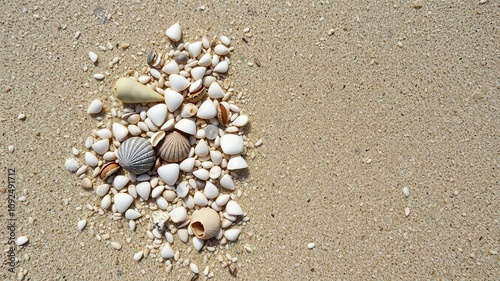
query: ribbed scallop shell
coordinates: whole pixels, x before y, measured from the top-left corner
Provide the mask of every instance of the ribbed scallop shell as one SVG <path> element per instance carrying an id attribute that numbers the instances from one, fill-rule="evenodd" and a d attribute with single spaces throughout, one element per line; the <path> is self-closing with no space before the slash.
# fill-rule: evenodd
<path id="1" fill-rule="evenodd" d="M 153 147 L 147 139 L 139 137 L 133 137 L 128 139 L 121 144 L 117 151 L 117 162 L 126 170 L 135 174 L 142 174 L 147 172 L 152 169 L 155 164 L 156 158 L 155 152 Z"/>
<path id="2" fill-rule="evenodd" d="M 159 146 L 158 151 L 159 156 L 164 160 L 168 162 L 178 162 L 184 160 L 189 154 L 191 146 L 187 137 L 181 133 L 176 131 L 172 131 L 165 136 L 162 142 Z"/>

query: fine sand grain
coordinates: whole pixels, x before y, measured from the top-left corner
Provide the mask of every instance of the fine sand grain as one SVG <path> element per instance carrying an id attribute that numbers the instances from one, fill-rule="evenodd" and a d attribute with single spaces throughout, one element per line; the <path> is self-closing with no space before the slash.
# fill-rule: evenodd
<path id="1" fill-rule="evenodd" d="M 144 231 L 131 232 L 125 222 L 112 222 L 107 215 L 90 214 L 86 206 L 100 204 L 95 193 L 81 188 L 79 179 L 64 168 L 65 159 L 71 156 L 72 146 L 84 150 L 84 141 L 98 122 L 85 112 L 93 99 L 103 99 L 106 107 L 113 83 L 129 70 L 140 70 L 145 64 L 146 56 L 138 54 L 167 44 L 165 29 L 177 21 L 182 25 L 184 40 L 195 40 L 204 34 L 229 36 L 235 49 L 229 74 L 236 91 L 244 93 L 236 103 L 250 115 L 251 125 L 247 136 L 254 142 L 264 140 L 252 153 L 246 179 L 236 183 L 244 195 L 237 200 L 251 219 L 236 241 L 226 251 L 237 258 L 237 280 L 396 280 L 455 279 L 500 280 L 499 176 L 499 37 L 500 15 L 497 1 L 290 1 L 208 1 L 169 1 L 165 3 L 138 1 L 113 2 L 81 0 L 62 5 L 60 1 L 2 3 L 1 22 L 1 132 L 0 238 L 3 250 L 0 280 L 188 280 L 194 275 L 189 266 L 174 267 L 172 273 L 166 274 L 166 266 L 151 259 L 134 262 L 133 255 L 143 247 Z M 18 262 L 14 273 L 9 272 L 10 234 L 29 238 L 24 246 L 15 246 Z M 230 272 L 213 256 L 208 262 L 215 280 L 231 280 Z M 181 247 L 181 257 L 195 263 L 204 281 L 203 253 L 184 253 L 187 247 Z M 95 65 L 89 60 L 89 50 L 99 55 Z M 9 207 L 9 188 L 18 199 Z M 116 56 L 120 62 L 112 70 L 107 66 Z M 84 230 L 78 231 L 78 221 L 87 220 Z M 9 169 L 16 171 L 9 186 Z M 101 81 L 93 77 L 99 73 L 105 76 Z M 15 216 L 8 212 L 15 205 Z M 6 227 L 14 222 L 15 229 Z"/>

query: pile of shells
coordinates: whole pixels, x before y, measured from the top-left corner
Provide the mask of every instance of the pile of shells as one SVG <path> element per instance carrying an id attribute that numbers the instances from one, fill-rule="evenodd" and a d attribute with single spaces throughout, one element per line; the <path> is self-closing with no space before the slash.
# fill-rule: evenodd
<path id="1" fill-rule="evenodd" d="M 184 243 L 191 243 L 197 252 L 207 247 L 212 252 L 218 244 L 223 245 L 238 239 L 242 227 L 249 219 L 236 201 L 242 191 L 235 192 L 233 178 L 238 176 L 238 170 L 247 168 L 245 157 L 247 149 L 247 140 L 244 134 L 249 119 L 231 99 L 233 92 L 230 80 L 226 76 L 230 62 L 229 55 L 233 49 L 230 40 L 224 36 L 212 41 L 205 37 L 195 42 L 180 42 L 182 36 L 179 24 L 174 24 L 165 32 L 172 44 L 166 48 L 171 50 L 159 52 L 152 50 L 147 53 L 143 74 L 129 72 L 130 77 L 119 78 L 114 85 L 111 108 L 105 119 L 99 121 L 99 128 L 85 141 L 84 166 L 75 158 L 68 159 L 64 165 L 69 171 L 77 174 L 89 189 L 93 188 L 101 199 L 99 213 L 109 210 L 114 213 L 113 218 L 127 219 L 131 230 L 135 231 L 138 223 L 142 224 L 153 242 L 135 254 L 134 259 L 138 261 L 149 256 L 166 263 L 169 271 L 176 260 L 173 248 L 174 234 Z M 87 110 L 92 115 L 101 112 L 103 106 L 101 101 L 95 99 Z"/>

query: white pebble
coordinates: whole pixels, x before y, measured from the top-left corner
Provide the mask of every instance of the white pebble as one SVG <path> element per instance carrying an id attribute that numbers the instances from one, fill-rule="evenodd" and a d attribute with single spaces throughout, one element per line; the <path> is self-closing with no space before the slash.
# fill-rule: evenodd
<path id="1" fill-rule="evenodd" d="M 402 191 L 405 197 L 409 197 L 409 188 L 408 187 L 404 187 Z"/>
<path id="2" fill-rule="evenodd" d="M 239 235 L 241 231 L 240 229 L 229 229 L 224 232 L 224 236 L 227 240 L 232 241 L 233 241 L 237 240 Z"/>
<path id="3" fill-rule="evenodd" d="M 190 263 L 190 267 L 191 271 L 195 274 L 198 274 L 199 270 L 197 265 L 193 263 Z"/>
<path id="4" fill-rule="evenodd" d="M 105 76 L 103 75 L 105 74 L 97 73 L 92 76 L 97 80 L 103 80 Z"/>
<path id="5" fill-rule="evenodd" d="M 103 105 L 101 101 L 96 99 L 94 99 L 91 103 L 89 107 L 88 108 L 87 113 L 90 114 L 97 114 L 101 112 L 102 111 L 102 107 Z"/>
<path id="6" fill-rule="evenodd" d="M 175 42 L 179 41 L 180 40 L 182 36 L 180 24 L 176 23 L 175 24 L 169 27 L 165 33 L 169 39 Z"/>
<path id="7" fill-rule="evenodd" d="M 123 247 L 122 246 L 120 243 L 116 242 L 111 242 L 111 245 L 114 249 L 119 250 Z"/>
<path id="8" fill-rule="evenodd" d="M 84 227 L 85 228 L 87 222 L 85 219 L 83 220 L 78 221 L 77 226 L 79 231 L 83 231 Z"/>
<path id="9" fill-rule="evenodd" d="M 315 247 L 315 243 L 308 243 L 307 246 L 308 249 L 313 249 Z"/>
<path id="10" fill-rule="evenodd" d="M 28 242 L 28 238 L 25 236 L 22 236 L 18 237 L 15 241 L 16 245 L 21 246 L 27 243 Z"/>
<path id="11" fill-rule="evenodd" d="M 410 208 L 408 207 L 407 206 L 404 210 L 405 216 L 408 217 L 410 213 Z"/>
<path id="12" fill-rule="evenodd" d="M 221 37 L 220 35 L 220 40 L 224 45 L 229 46 L 231 42 L 230 43 L 230 39 L 226 36 L 222 35 Z"/>
<path id="13" fill-rule="evenodd" d="M 96 62 L 98 58 L 97 54 L 91 51 L 87 54 L 89 55 L 89 59 L 93 62 L 91 63 L 96 63 Z"/>
<path id="14" fill-rule="evenodd" d="M 20 120 L 24 120 L 26 117 L 26 115 L 22 113 L 20 114 L 19 114 L 17 118 Z"/>
<path id="15" fill-rule="evenodd" d="M 9 145 L 8 148 L 8 152 L 11 153 L 14 151 L 15 147 L 13 145 Z"/>
<path id="16" fill-rule="evenodd" d="M 138 261 L 142 259 L 144 252 L 145 251 L 140 251 L 136 253 L 135 253 L 133 257 L 135 261 Z"/>

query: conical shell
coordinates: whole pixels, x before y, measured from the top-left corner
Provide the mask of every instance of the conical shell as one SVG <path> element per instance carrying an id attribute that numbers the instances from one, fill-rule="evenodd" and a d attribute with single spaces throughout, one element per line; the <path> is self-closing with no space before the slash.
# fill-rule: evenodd
<path id="1" fill-rule="evenodd" d="M 135 174 L 142 174 L 147 172 L 152 169 L 156 161 L 156 157 L 154 149 L 150 142 L 144 138 L 138 137 L 134 137 L 127 140 L 121 144 L 117 151 L 117 162 L 126 170 Z"/>
<path id="2" fill-rule="evenodd" d="M 124 77 L 118 79 L 115 83 L 113 95 L 117 98 L 124 103 L 141 103 L 160 102 L 164 101 L 164 97 L 150 88 L 130 78 Z"/>
<path id="3" fill-rule="evenodd" d="M 178 162 L 184 160 L 189 154 L 191 147 L 188 138 L 181 133 L 176 131 L 172 131 L 165 136 L 162 142 L 159 146 L 158 151 L 159 156 L 165 161 L 170 162 Z"/>
<path id="4" fill-rule="evenodd" d="M 220 229 L 221 221 L 218 213 L 214 210 L 210 208 L 201 208 L 193 214 L 190 225 L 191 228 L 196 237 L 206 240 L 211 238 L 215 236 Z"/>

